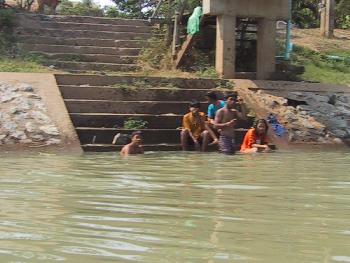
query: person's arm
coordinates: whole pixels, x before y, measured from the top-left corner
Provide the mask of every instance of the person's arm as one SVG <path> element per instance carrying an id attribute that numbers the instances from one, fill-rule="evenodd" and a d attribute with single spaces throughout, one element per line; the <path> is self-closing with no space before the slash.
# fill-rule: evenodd
<path id="1" fill-rule="evenodd" d="M 271 150 L 269 146 L 268 145 L 254 144 L 253 143 L 252 148 L 256 148 L 259 150 L 257 151 L 269 152 Z"/>
<path id="2" fill-rule="evenodd" d="M 252 144 L 252 148 L 255 148 L 253 147 L 258 148 L 264 149 L 269 148 L 268 145 L 254 144 Z"/>
<path id="3" fill-rule="evenodd" d="M 240 107 L 241 109 L 240 114 L 241 114 L 240 118 L 243 120 L 247 120 L 247 109 L 246 105 L 243 100 L 243 99 L 239 97 L 238 101 L 241 107 Z"/>
<path id="4" fill-rule="evenodd" d="M 214 125 L 219 129 L 226 128 L 224 127 L 229 127 L 234 125 L 236 121 L 236 119 L 234 119 L 228 122 L 224 123 L 222 123 L 223 119 L 223 112 L 224 111 L 220 110 L 216 113 L 215 119 L 215 123 Z"/>

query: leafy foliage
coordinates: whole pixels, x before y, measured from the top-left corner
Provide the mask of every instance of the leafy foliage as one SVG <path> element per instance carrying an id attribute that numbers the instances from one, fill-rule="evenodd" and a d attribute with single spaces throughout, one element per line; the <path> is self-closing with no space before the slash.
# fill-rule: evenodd
<path id="1" fill-rule="evenodd" d="M 349 29 L 350 27 L 350 1 L 348 0 L 340 0 L 336 7 L 336 25 L 340 28 L 345 29 Z"/>
<path id="2" fill-rule="evenodd" d="M 14 41 L 15 43 L 15 38 L 13 33 L 16 25 L 15 20 L 15 14 L 12 10 L 8 9 L 0 9 L 0 54 L 5 55 L 11 54 L 15 46 Z"/>
<path id="3" fill-rule="evenodd" d="M 123 127 L 126 129 L 138 130 L 139 129 L 146 129 L 148 125 L 148 122 L 141 119 L 131 118 L 130 118 L 125 121 Z"/>
<path id="4" fill-rule="evenodd" d="M 103 10 L 91 0 L 84 0 L 81 2 L 73 2 L 69 0 L 62 0 L 62 1 L 58 7 L 58 13 L 61 15 L 71 15 L 92 16 L 103 16 Z"/>
<path id="5" fill-rule="evenodd" d="M 152 9 L 157 5 L 157 1 L 151 0 L 114 0 L 115 5 L 116 3 L 116 8 L 122 16 L 130 18 L 140 18 L 144 19 L 148 17 L 150 14 Z"/>

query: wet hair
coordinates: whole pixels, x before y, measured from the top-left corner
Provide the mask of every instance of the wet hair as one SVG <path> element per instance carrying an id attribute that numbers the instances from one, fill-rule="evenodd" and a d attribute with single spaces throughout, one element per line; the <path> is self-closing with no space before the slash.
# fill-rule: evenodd
<path id="1" fill-rule="evenodd" d="M 232 98 L 236 100 L 237 100 L 238 95 L 237 92 L 231 92 L 227 94 L 226 94 L 225 98 L 226 100 L 231 97 Z"/>
<path id="2" fill-rule="evenodd" d="M 213 100 L 218 100 L 218 96 L 217 95 L 214 91 L 211 91 L 207 93 L 206 96 L 207 97 Z"/>
<path id="3" fill-rule="evenodd" d="M 130 137 L 131 139 L 135 136 L 140 135 L 138 136 L 142 136 L 142 132 L 140 131 L 134 131 L 131 135 Z"/>
<path id="4" fill-rule="evenodd" d="M 257 119 L 259 120 L 255 121 L 253 128 L 254 128 L 256 132 L 257 128 L 257 126 L 261 123 L 265 124 L 265 133 L 267 133 L 269 126 L 268 127 L 268 122 L 264 119 Z"/>
<path id="5" fill-rule="evenodd" d="M 200 102 L 196 100 L 192 100 L 189 105 L 189 107 L 198 108 L 200 108 Z"/>

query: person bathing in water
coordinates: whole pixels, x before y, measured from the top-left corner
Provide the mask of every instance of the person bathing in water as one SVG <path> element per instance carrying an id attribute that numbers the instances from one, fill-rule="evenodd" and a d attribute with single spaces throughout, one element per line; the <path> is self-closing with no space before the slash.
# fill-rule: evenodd
<path id="1" fill-rule="evenodd" d="M 206 117 L 204 113 L 200 111 L 200 103 L 197 101 L 192 101 L 189 106 L 189 110 L 190 112 L 184 115 L 183 118 L 181 136 L 181 144 L 184 151 L 188 150 L 188 145 L 194 145 L 197 151 L 205 151 L 209 141 L 209 133 L 206 129 Z"/>
<path id="2" fill-rule="evenodd" d="M 219 149 L 220 153 L 226 154 L 230 155 L 235 153 L 235 126 L 236 122 L 240 119 L 246 119 L 246 114 L 245 109 L 242 108 L 242 112 L 237 110 L 236 107 L 237 97 L 237 93 L 231 93 L 226 96 L 226 103 L 225 107 L 217 111 L 214 124 L 216 128 L 221 130 L 219 140 Z"/>
<path id="3" fill-rule="evenodd" d="M 128 144 L 123 147 L 120 153 L 123 156 L 131 155 L 136 154 L 143 154 L 144 152 L 143 146 L 141 145 L 142 143 L 142 132 L 140 131 L 136 131 L 131 134 L 131 143 Z"/>
<path id="4" fill-rule="evenodd" d="M 254 127 L 248 130 L 243 140 L 240 150 L 241 153 L 251 153 L 262 152 L 266 152 L 270 151 L 270 149 L 268 145 L 267 138 L 268 125 L 266 120 L 264 119 L 260 119 L 255 123 Z"/>
<path id="5" fill-rule="evenodd" d="M 207 112 L 207 130 L 209 131 L 211 138 L 212 136 L 213 142 L 210 144 L 218 144 L 219 140 L 218 141 L 218 136 L 219 132 L 214 125 L 215 121 L 215 116 L 217 111 L 225 106 L 225 102 L 223 100 L 219 100 L 216 93 L 213 91 L 211 91 L 206 94 L 206 98 L 209 104 Z"/>

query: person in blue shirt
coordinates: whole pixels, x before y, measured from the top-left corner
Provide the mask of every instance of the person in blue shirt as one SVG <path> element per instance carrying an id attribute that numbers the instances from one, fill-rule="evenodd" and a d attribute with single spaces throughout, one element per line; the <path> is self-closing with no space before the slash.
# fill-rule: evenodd
<path id="1" fill-rule="evenodd" d="M 207 115 L 208 121 L 207 129 L 213 140 L 214 141 L 210 144 L 218 144 L 219 140 L 218 139 L 218 132 L 214 125 L 215 116 L 217 111 L 225 106 L 225 102 L 221 100 L 219 100 L 217 94 L 213 91 L 211 91 L 206 94 L 206 98 L 209 104 L 208 109 Z"/>
<path id="2" fill-rule="evenodd" d="M 214 119 L 215 119 L 215 115 L 217 111 L 225 106 L 225 102 L 223 100 L 219 100 L 216 93 L 213 91 L 206 93 L 206 97 L 209 103 L 207 115 L 209 123 L 213 123 Z"/>

